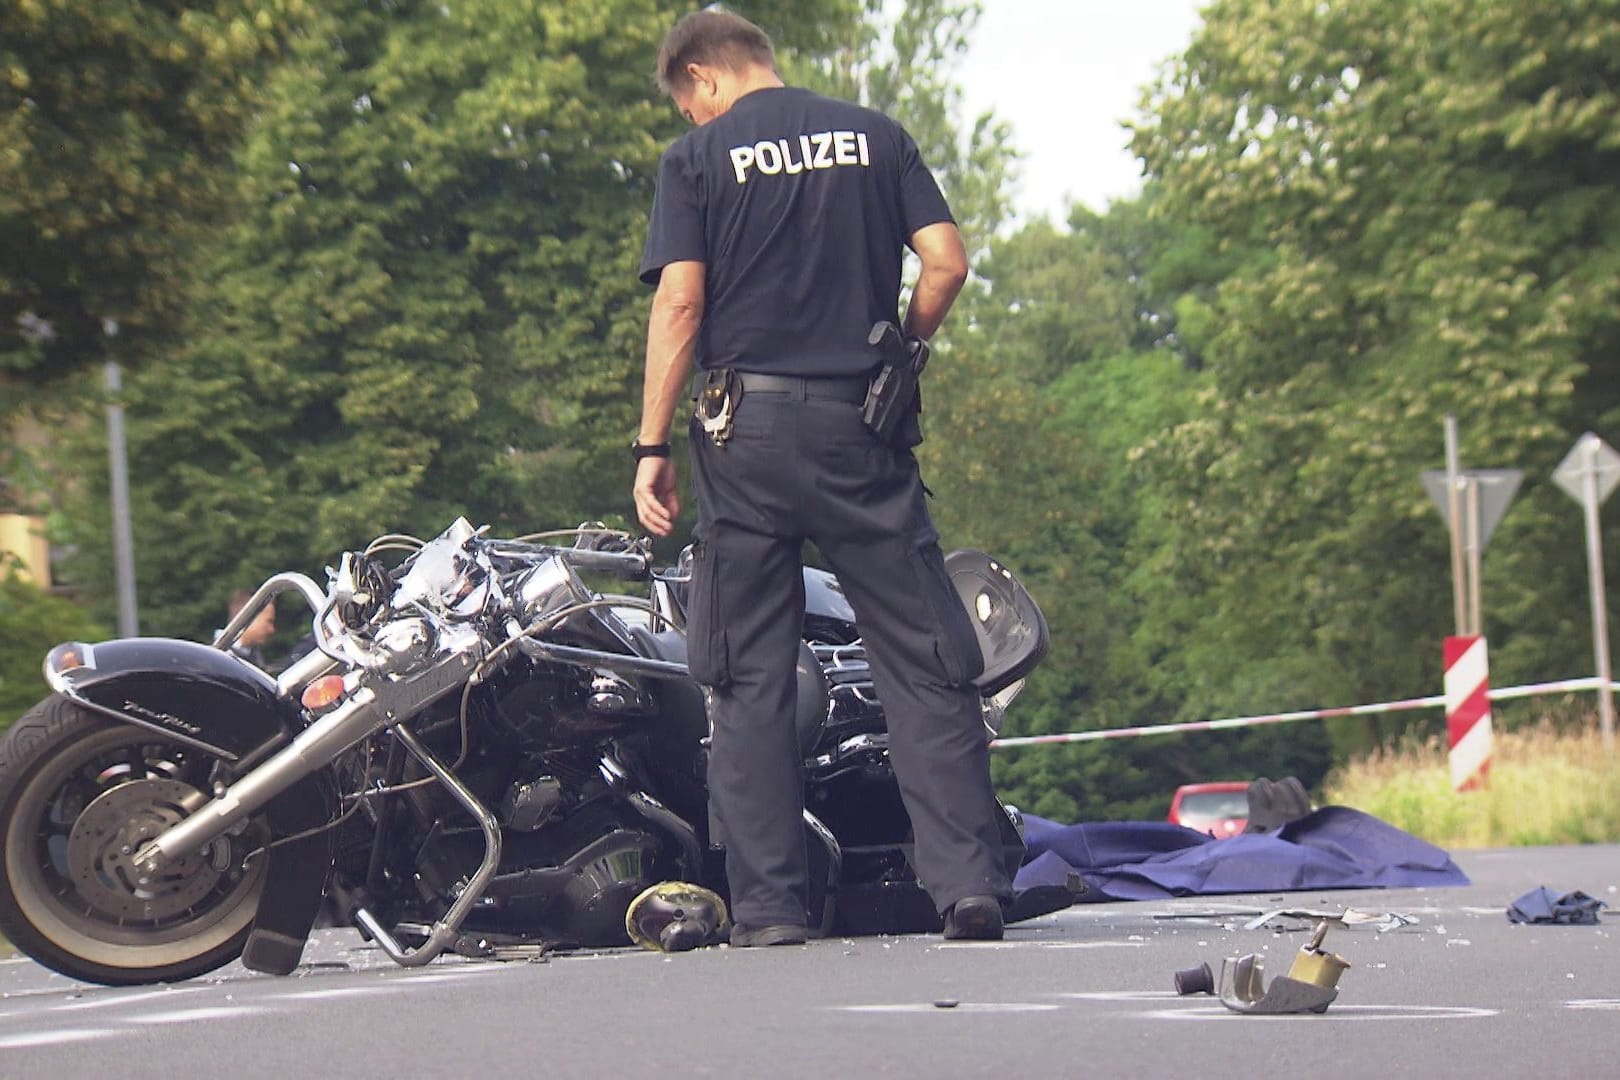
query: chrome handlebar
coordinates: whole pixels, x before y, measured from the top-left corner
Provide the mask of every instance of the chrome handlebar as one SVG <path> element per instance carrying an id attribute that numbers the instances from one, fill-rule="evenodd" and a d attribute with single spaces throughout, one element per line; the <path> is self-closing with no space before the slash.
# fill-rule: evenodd
<path id="1" fill-rule="evenodd" d="M 211 644 L 214 648 L 225 650 L 235 644 L 241 633 L 266 606 L 283 592 L 298 591 L 316 614 L 317 623 L 328 601 L 326 592 L 307 576 L 297 572 L 283 572 L 275 575 L 265 581 L 219 633 Z M 316 631 L 317 641 L 321 634 L 317 627 Z"/>
<path id="2" fill-rule="evenodd" d="M 383 601 L 387 617 L 373 619 L 366 627 L 347 627 L 337 614 L 362 584 L 356 581 L 352 563 L 355 553 L 346 553 L 338 570 L 329 570 L 330 584 L 324 590 L 303 573 L 281 572 L 266 580 L 212 641 L 214 648 L 229 649 L 258 614 L 284 592 L 298 592 L 312 610 L 311 630 L 319 653 L 326 658 L 325 664 L 312 660 L 295 664 L 300 683 L 331 670 L 333 663 L 352 668 L 397 670 L 403 657 L 397 642 L 383 640 L 385 627 L 401 620 L 427 619 L 441 629 L 440 617 L 412 604 L 399 611 L 388 611 L 388 600 Z M 517 540 L 479 538 L 474 542 L 491 557 L 524 564 L 515 570 L 499 574 L 504 583 L 555 557 L 573 570 L 609 573 L 627 580 L 652 580 L 652 554 L 645 544 L 625 534 L 603 534 L 628 545 L 629 551 L 603 551 L 591 547 L 554 545 Z M 498 587 L 491 593 L 499 605 L 511 609 L 517 599 L 508 588 Z M 294 693 L 297 687 L 282 686 L 283 693 Z M 409 652 L 419 652 L 422 643 L 415 642 Z"/>

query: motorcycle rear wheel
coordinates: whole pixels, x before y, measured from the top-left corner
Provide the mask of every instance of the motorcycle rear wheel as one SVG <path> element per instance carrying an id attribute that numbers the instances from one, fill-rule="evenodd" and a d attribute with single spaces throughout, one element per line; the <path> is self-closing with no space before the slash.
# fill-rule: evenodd
<path id="1" fill-rule="evenodd" d="M 185 817 L 184 801 L 209 792 L 218 759 L 154 732 L 102 718 L 55 694 L 21 717 L 0 742 L 0 933 L 33 959 L 69 977 L 112 986 L 183 980 L 215 969 L 240 956 L 256 913 L 267 861 L 261 857 L 244 866 L 246 855 L 270 839 L 267 826 L 256 818 L 146 881 L 130 858 L 139 845 Z"/>

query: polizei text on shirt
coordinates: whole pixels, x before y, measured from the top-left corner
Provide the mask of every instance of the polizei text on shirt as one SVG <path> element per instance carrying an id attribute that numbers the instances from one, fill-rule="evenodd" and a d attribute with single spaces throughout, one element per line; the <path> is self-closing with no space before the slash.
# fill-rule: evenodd
<path id="1" fill-rule="evenodd" d="M 866 133 L 850 131 L 827 131 L 732 147 L 729 151 L 737 182 L 742 185 L 748 181 L 750 169 L 765 175 L 794 175 L 808 170 L 825 169 L 843 166 L 870 166 L 870 158 Z"/>

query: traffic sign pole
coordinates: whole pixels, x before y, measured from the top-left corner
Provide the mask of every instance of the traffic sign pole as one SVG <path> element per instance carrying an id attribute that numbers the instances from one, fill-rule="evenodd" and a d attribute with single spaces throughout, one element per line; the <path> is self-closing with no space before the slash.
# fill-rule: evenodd
<path id="1" fill-rule="evenodd" d="M 1483 634 L 1482 613 L 1481 563 L 1483 544 L 1481 533 L 1480 483 L 1477 478 L 1469 477 L 1466 483 L 1466 498 L 1468 534 L 1469 606 L 1469 628 L 1466 632 L 1475 636 Z"/>
<path id="2" fill-rule="evenodd" d="M 1595 657 L 1599 683 L 1598 695 L 1601 732 L 1605 750 L 1612 753 L 1614 748 L 1614 710 L 1612 688 L 1613 681 L 1609 650 L 1599 506 L 1620 481 L 1620 455 L 1597 435 L 1587 432 L 1577 443 L 1554 473 L 1555 482 L 1567 493 L 1582 503 L 1584 512 Z"/>
<path id="3" fill-rule="evenodd" d="M 1612 690 L 1612 675 L 1607 626 L 1605 587 L 1595 460 L 1590 460 L 1585 479 L 1586 496 L 1585 500 L 1586 538 L 1589 567 L 1595 655 L 1598 677 L 1603 685 L 1599 691 L 1599 712 L 1603 743 L 1606 751 L 1612 752 L 1614 747 L 1614 710 Z M 1588 458 L 1595 459 L 1596 446 Z"/>
<path id="4" fill-rule="evenodd" d="M 1446 417 L 1447 469 L 1425 471 L 1420 478 L 1450 527 L 1453 580 L 1454 612 L 1457 636 L 1483 635 L 1481 569 L 1482 554 L 1522 481 L 1522 471 L 1511 469 L 1463 469 L 1458 468 L 1455 417 Z"/>
<path id="5" fill-rule="evenodd" d="M 120 368 L 116 362 L 108 361 L 104 366 L 104 384 L 109 399 L 106 408 L 109 455 L 109 481 L 112 513 L 117 625 L 119 637 L 129 638 L 138 635 L 138 620 L 127 458 Z"/>
<path id="6" fill-rule="evenodd" d="M 1461 636 L 1468 632 L 1465 602 L 1464 565 L 1458 486 L 1460 472 L 1457 421 L 1455 415 L 1447 414 L 1444 424 L 1446 463 L 1445 484 L 1446 501 L 1442 511 L 1446 514 L 1450 535 L 1450 547 L 1453 584 L 1455 634 Z"/>

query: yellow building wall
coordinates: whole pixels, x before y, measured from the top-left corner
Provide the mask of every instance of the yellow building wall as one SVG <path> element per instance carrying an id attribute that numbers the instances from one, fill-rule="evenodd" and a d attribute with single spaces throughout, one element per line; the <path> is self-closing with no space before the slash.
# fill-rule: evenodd
<path id="1" fill-rule="evenodd" d="M 8 513 L 0 515 L 0 551 L 20 558 L 22 576 L 41 588 L 49 588 L 51 584 L 49 561 L 49 546 L 43 534 L 45 521 L 39 517 Z"/>

